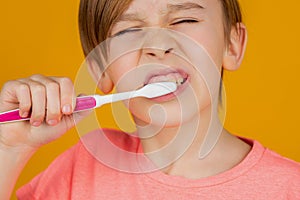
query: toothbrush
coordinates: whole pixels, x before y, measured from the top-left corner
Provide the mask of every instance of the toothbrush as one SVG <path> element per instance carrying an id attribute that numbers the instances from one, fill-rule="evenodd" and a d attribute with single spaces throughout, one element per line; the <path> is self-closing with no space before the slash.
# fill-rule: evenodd
<path id="1" fill-rule="evenodd" d="M 149 84 L 140 89 L 133 91 L 107 95 L 94 95 L 79 97 L 76 98 L 76 104 L 74 112 L 78 112 L 86 110 L 94 109 L 100 107 L 105 104 L 137 97 L 155 98 L 161 96 L 174 92 L 177 88 L 176 83 L 172 82 L 161 82 L 157 83 Z M 23 118 L 19 114 L 19 109 L 14 109 L 16 110 L 11 110 L 6 112 L 0 113 L 0 124 L 4 123 L 22 121 L 29 120 L 31 116 Z"/>

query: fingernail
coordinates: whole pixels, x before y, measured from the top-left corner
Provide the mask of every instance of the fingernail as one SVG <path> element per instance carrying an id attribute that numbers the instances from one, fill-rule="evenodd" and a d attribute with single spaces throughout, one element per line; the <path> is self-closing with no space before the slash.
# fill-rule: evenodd
<path id="1" fill-rule="evenodd" d="M 67 105 L 63 106 L 63 110 L 62 108 L 63 113 L 67 114 L 70 113 L 71 113 L 71 106 L 70 105 Z"/>
<path id="2" fill-rule="evenodd" d="M 32 123 L 32 125 L 37 127 L 41 125 L 41 122 L 37 121 L 36 121 Z"/>
<path id="3" fill-rule="evenodd" d="M 57 124 L 59 122 L 57 120 L 54 119 L 46 121 L 48 122 L 48 124 L 52 126 Z"/>
<path id="4" fill-rule="evenodd" d="M 29 113 L 27 112 L 25 112 L 21 114 L 21 117 L 24 118 L 28 117 Z"/>

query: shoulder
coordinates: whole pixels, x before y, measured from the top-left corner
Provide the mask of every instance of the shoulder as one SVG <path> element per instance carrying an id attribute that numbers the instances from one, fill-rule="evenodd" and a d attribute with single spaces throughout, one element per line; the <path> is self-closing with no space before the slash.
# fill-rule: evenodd
<path id="1" fill-rule="evenodd" d="M 279 154 L 274 151 L 267 148 L 264 148 L 264 150 L 261 158 L 254 169 L 258 172 L 260 172 L 260 176 L 265 178 L 265 180 L 268 179 L 272 182 L 277 185 L 281 185 L 282 189 L 287 191 L 287 193 L 293 193 L 295 196 L 297 192 L 297 197 L 300 197 L 300 163 L 297 162 L 293 160 L 283 156 Z"/>
<path id="2" fill-rule="evenodd" d="M 98 149 L 102 147 L 113 148 L 117 148 L 130 152 L 137 152 L 138 148 L 139 148 L 140 140 L 136 134 L 134 133 L 128 133 L 118 130 L 105 128 L 107 129 L 98 129 L 90 132 L 81 138 L 81 145 L 85 146 L 88 149 L 98 148 Z M 105 150 L 108 151 L 109 149 Z"/>
<path id="3" fill-rule="evenodd" d="M 287 192 L 288 198 L 289 199 L 299 199 L 300 197 L 300 163 L 299 163 L 288 158 L 282 156 L 271 150 L 267 149 L 266 152 L 266 157 L 268 157 L 269 158 L 265 160 L 271 168 L 269 169 L 273 171 L 273 180 L 279 179 L 283 180 L 277 182 L 282 182 L 284 186 L 282 187 L 286 189 Z"/>
<path id="4" fill-rule="evenodd" d="M 300 164 L 297 162 L 283 156 L 265 147 L 257 141 L 249 140 L 248 139 L 245 141 L 253 147 L 244 161 L 244 168 L 248 170 L 245 172 L 243 177 L 247 179 L 248 187 L 255 188 L 255 190 L 263 192 L 267 195 L 274 195 L 274 194 L 283 196 L 287 199 L 300 199 Z"/>
<path id="5" fill-rule="evenodd" d="M 48 197 L 54 199 L 69 199 L 69 194 L 64 191 L 68 191 L 72 181 L 72 173 L 76 159 L 77 152 L 81 149 L 80 144 L 76 144 L 76 145 L 67 150 L 56 158 L 46 169 L 35 177 L 27 184 L 18 189 L 17 194 L 18 199 L 44 199 Z"/>
<path id="6" fill-rule="evenodd" d="M 291 181 L 292 179 L 292 182 L 297 182 L 300 189 L 300 163 L 297 162 L 293 160 L 283 156 L 269 149 L 266 149 L 264 163 L 269 166 L 270 170 L 273 170 L 275 173 L 280 174 L 281 174 Z"/>
<path id="7" fill-rule="evenodd" d="M 103 159 L 102 155 L 104 155 L 107 159 L 116 157 L 112 153 L 111 148 L 118 146 L 128 150 L 134 151 L 138 143 L 138 140 L 121 131 L 110 129 L 104 129 L 102 130 L 95 130 L 81 137 L 78 143 L 60 155 L 41 173 L 37 176 L 29 183 L 18 190 L 17 195 L 20 199 L 42 199 L 45 197 L 52 199 L 69 199 L 72 192 L 81 191 L 81 188 L 87 185 L 91 185 L 91 181 L 94 180 L 95 174 L 103 179 L 103 175 L 110 173 L 109 168 L 103 164 L 100 159 Z"/>
<path id="8" fill-rule="evenodd" d="M 279 173 L 288 176 L 298 176 L 300 182 L 300 163 L 297 162 L 293 160 L 283 156 L 267 148 L 266 148 L 263 156 L 261 162 L 262 166 L 268 166 L 269 170 L 271 170 L 277 173 Z"/>
<path id="9" fill-rule="evenodd" d="M 250 163 L 255 170 L 260 171 L 264 171 L 269 172 L 266 174 L 272 174 L 272 173 L 288 175 L 295 175 L 300 176 L 300 163 L 297 162 L 293 160 L 283 156 L 276 152 L 270 149 L 265 147 L 259 142 L 255 140 L 245 139 L 247 138 L 243 138 L 241 139 L 253 147 L 247 156 L 248 162 L 248 166 Z"/>

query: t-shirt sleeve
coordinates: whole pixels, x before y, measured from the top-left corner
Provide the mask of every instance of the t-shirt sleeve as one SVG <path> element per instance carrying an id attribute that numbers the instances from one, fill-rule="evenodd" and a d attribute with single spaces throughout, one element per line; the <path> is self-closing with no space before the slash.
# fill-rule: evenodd
<path id="1" fill-rule="evenodd" d="M 282 187 L 277 191 L 285 195 L 285 199 L 292 200 L 300 200 L 300 163 L 297 162 L 288 158 L 284 157 L 277 153 L 268 149 L 266 155 L 266 157 L 265 161 L 269 163 L 263 167 L 267 168 L 267 173 L 271 174 L 270 175 L 270 183 L 276 186 L 278 184 Z"/>
<path id="2" fill-rule="evenodd" d="M 38 175 L 30 182 L 24 186 L 19 189 L 16 194 L 19 200 L 24 200 L 47 199 L 69 199 L 70 194 L 70 190 L 72 182 L 72 173 L 77 149 L 80 148 L 76 145 L 65 152 L 55 159 L 47 169 Z"/>
<path id="3" fill-rule="evenodd" d="M 290 181 L 288 195 L 288 199 L 291 200 L 299 200 L 300 198 L 300 164 L 298 164 L 298 166 L 295 171 L 293 177 Z"/>

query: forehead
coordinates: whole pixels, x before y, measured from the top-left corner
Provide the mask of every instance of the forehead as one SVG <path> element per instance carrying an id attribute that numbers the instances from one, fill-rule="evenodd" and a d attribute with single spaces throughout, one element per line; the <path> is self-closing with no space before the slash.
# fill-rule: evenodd
<path id="1" fill-rule="evenodd" d="M 133 0 L 129 6 L 129 7 L 121 16 L 118 21 L 126 21 L 133 18 L 137 16 L 140 18 L 145 17 L 148 15 L 164 15 L 177 12 L 184 11 L 188 12 L 191 11 L 209 10 L 218 8 L 219 0 Z"/>
<path id="2" fill-rule="evenodd" d="M 146 9 L 150 10 L 157 9 L 166 9 L 171 8 L 169 7 L 173 5 L 184 4 L 200 4 L 201 2 L 201 0 L 133 0 L 128 10 L 129 11 L 133 11 L 137 9 Z M 203 4 L 203 1 L 202 2 Z"/>

